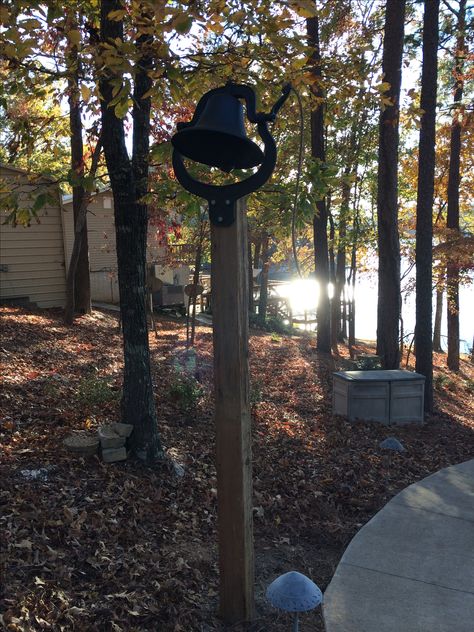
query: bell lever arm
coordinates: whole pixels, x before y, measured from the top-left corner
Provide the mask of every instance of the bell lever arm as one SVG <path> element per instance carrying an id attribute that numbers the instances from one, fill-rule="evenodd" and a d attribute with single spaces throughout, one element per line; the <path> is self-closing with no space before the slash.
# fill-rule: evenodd
<path id="1" fill-rule="evenodd" d="M 292 87 L 291 83 L 288 83 L 283 86 L 282 90 L 282 94 L 273 106 L 268 116 L 272 118 L 267 119 L 273 122 L 275 120 L 276 116 L 286 101 L 291 91 Z"/>
<path id="2" fill-rule="evenodd" d="M 247 116 L 250 122 L 257 123 L 268 120 L 265 114 L 256 112 L 256 97 L 253 89 L 249 86 L 242 84 L 237 84 L 229 81 L 225 86 L 213 89 L 204 94 L 199 101 L 196 107 L 195 111 L 191 120 L 187 122 L 177 122 L 177 129 L 181 130 L 195 125 L 199 119 L 209 99 L 216 94 L 225 93 L 230 94 L 236 98 L 245 100 L 247 108 Z"/>
<path id="3" fill-rule="evenodd" d="M 187 122 L 177 122 L 177 129 L 179 130 L 194 126 L 199 119 L 210 97 L 216 94 L 226 92 L 230 93 L 233 97 L 244 99 L 246 103 L 247 111 L 247 117 L 251 123 L 273 122 L 277 114 L 287 99 L 292 88 L 291 83 L 285 84 L 282 89 L 282 95 L 276 102 L 269 113 L 256 112 L 256 97 L 255 93 L 251 87 L 243 84 L 237 84 L 229 81 L 225 86 L 211 90 L 202 97 L 197 105 L 191 121 Z"/>

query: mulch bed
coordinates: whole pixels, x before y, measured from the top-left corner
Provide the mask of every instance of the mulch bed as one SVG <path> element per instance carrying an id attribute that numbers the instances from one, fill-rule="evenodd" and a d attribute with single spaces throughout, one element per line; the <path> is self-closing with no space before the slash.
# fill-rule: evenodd
<path id="1" fill-rule="evenodd" d="M 0 471 L 1 586 L 0 628 L 15 631 L 206 631 L 226 629 L 217 616 L 218 584 L 216 538 L 216 481 L 213 452 L 212 393 L 212 338 L 210 328 L 197 327 L 196 364 L 192 371 L 201 389 L 191 402 L 176 396 L 177 370 L 186 349 L 183 322 L 158 319 L 158 339 L 150 335 L 157 410 L 162 440 L 172 458 L 185 467 L 184 477 L 175 477 L 168 468 L 148 469 L 133 459 L 108 466 L 95 457 L 80 459 L 65 450 L 62 440 L 74 430 L 94 431 L 99 424 L 118 420 L 122 362 L 121 341 L 115 314 L 97 311 L 67 328 L 58 311 L 34 311 L 1 307 L 1 350 L 0 439 L 2 445 Z M 401 489 L 439 469 L 474 457 L 474 366 L 465 359 L 457 376 L 444 369 L 445 357 L 436 355 L 436 411 L 423 426 L 387 428 L 377 424 L 351 423 L 331 414 L 332 371 L 348 366 L 344 348 L 336 359 L 317 353 L 308 336 L 282 337 L 253 332 L 250 342 L 252 385 L 254 504 L 257 616 L 251 627 L 236 624 L 230 630 L 289 630 L 291 620 L 269 608 L 264 599 L 265 588 L 278 574 L 295 569 L 309 575 L 323 589 L 328 585 L 343 551 L 358 529 Z M 403 454 L 381 450 L 378 443 L 388 436 L 396 436 L 407 448 Z M 302 630 L 323 630 L 319 613 L 302 616 Z"/>

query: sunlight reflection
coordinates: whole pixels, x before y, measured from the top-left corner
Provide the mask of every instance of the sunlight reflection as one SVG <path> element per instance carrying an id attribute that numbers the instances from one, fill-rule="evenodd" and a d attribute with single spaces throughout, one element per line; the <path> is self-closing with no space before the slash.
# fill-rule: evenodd
<path id="1" fill-rule="evenodd" d="M 285 283 L 275 286 L 275 290 L 278 295 L 288 300 L 294 315 L 300 315 L 304 313 L 312 313 L 316 312 L 319 296 L 319 285 L 317 281 L 313 279 L 299 279 Z M 351 300 L 354 293 L 352 286 L 347 283 L 344 287 L 344 300 L 347 301 Z M 366 293 L 361 292 L 360 288 L 357 288 L 356 293 L 358 299 L 361 295 L 372 298 L 373 294 L 372 290 L 368 289 Z M 334 298 L 335 288 L 333 283 L 328 283 L 328 293 L 331 300 Z"/>
<path id="2" fill-rule="evenodd" d="M 296 315 L 306 312 L 315 312 L 317 307 L 319 292 L 319 285 L 314 279 L 299 279 L 294 281 L 280 285 L 275 288 L 279 295 L 289 300 L 292 311 Z"/>
<path id="3" fill-rule="evenodd" d="M 344 300 L 347 304 L 354 299 L 355 305 L 355 334 L 358 339 L 375 340 L 377 327 L 377 282 L 374 276 L 367 275 L 363 277 L 358 277 L 355 286 L 347 282 L 344 287 Z M 292 281 L 281 282 L 273 286 L 275 293 L 288 300 L 294 317 L 298 318 L 303 316 L 314 317 L 318 305 L 319 287 L 317 281 L 313 279 L 296 279 Z M 461 334 L 460 348 L 461 352 L 468 353 L 472 340 L 472 316 L 468 316 L 474 309 L 474 294 L 471 287 L 466 288 L 462 287 L 460 293 L 461 308 L 460 313 L 463 317 L 460 322 Z M 415 294 L 411 293 L 404 299 L 403 310 L 405 328 L 407 332 L 414 332 L 415 310 Z M 443 341 L 446 341 L 446 330 L 445 313 L 443 313 L 442 330 Z M 334 297 L 334 286 L 330 283 L 328 288 L 330 299 Z M 313 323 L 310 328 L 315 329 Z"/>

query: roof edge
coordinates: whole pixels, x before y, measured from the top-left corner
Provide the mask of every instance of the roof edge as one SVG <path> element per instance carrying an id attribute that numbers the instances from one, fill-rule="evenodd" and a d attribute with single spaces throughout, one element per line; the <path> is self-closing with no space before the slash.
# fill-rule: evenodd
<path id="1" fill-rule="evenodd" d="M 52 177 L 44 174 L 33 172 L 22 168 L 16 167 L 9 163 L 0 162 L 0 168 L 1 168 L 25 175 L 29 175 L 44 179 L 53 183 L 56 181 Z"/>

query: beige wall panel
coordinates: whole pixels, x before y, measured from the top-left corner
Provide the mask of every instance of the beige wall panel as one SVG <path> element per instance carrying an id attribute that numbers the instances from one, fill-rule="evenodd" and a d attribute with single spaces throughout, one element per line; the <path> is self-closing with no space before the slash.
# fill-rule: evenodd
<path id="1" fill-rule="evenodd" d="M 66 284 L 61 210 L 58 191 L 58 205 L 45 207 L 38 213 L 39 224 L 33 219 L 29 227 L 4 225 L 5 212 L 0 213 L 0 264 L 5 267 L 5 271 L 0 271 L 0 298 L 28 297 L 30 301 L 36 303 L 41 307 L 63 306 L 65 301 Z M 32 203 L 28 194 L 34 192 L 33 185 L 29 184 L 28 175 L 23 172 L 11 169 L 3 165 L 0 169 L 0 176 L 16 189 L 19 183 L 25 193 L 22 198 L 24 206 Z"/>
<path id="2" fill-rule="evenodd" d="M 48 249 L 47 250 L 60 248 L 63 253 L 62 241 L 60 242 L 52 236 L 45 239 L 40 235 L 34 236 L 30 236 L 23 234 L 23 240 L 12 240 L 6 235 L 0 237 L 0 249 L 3 253 L 24 250 L 27 257 L 29 249 L 42 250 Z M 31 232 L 35 232 L 33 228 Z"/>
<path id="3" fill-rule="evenodd" d="M 106 272 L 91 272 L 91 291 L 96 301 L 111 303 L 118 303 L 119 299 L 118 280 L 116 276 Z"/>
<path id="4" fill-rule="evenodd" d="M 108 208 L 104 208 L 104 199 L 112 199 L 110 192 L 97 194 L 89 205 L 87 217 L 88 233 L 89 255 L 90 266 L 91 272 L 95 271 L 99 271 L 105 268 L 116 268 L 115 228 L 114 223 L 113 208 Z M 73 225 L 72 202 L 67 202 L 64 206 L 63 214 L 65 231 L 65 248 L 67 256 L 68 264 L 73 245 Z M 111 200 L 109 205 L 113 206 Z M 95 299 L 94 294 L 91 298 Z"/>
<path id="5" fill-rule="evenodd" d="M 45 249 L 41 247 L 32 247 L 27 249 L 27 255 L 25 258 L 25 249 L 20 248 L 6 249 L 2 249 L 0 240 L 0 263 L 30 262 L 32 259 L 35 263 L 38 262 L 52 261 L 57 265 L 64 266 L 64 261 L 63 250 L 61 245 L 57 247 Z M 7 259 L 7 252 L 8 254 L 8 262 Z"/>
<path id="6" fill-rule="evenodd" d="M 117 267 L 115 229 L 112 192 L 108 191 L 95 195 L 89 206 L 87 216 L 88 232 L 89 257 L 91 276 L 91 289 L 92 299 L 96 301 L 117 303 L 119 299 L 117 276 Z M 63 205 L 63 217 L 65 237 L 66 260 L 68 265 L 73 244 L 73 229 L 72 200 Z M 164 256 L 165 250 L 163 246 L 159 246 L 154 234 L 154 229 L 151 227 L 146 259 L 150 262 L 159 260 Z M 111 282 L 111 272 L 114 277 Z"/>

